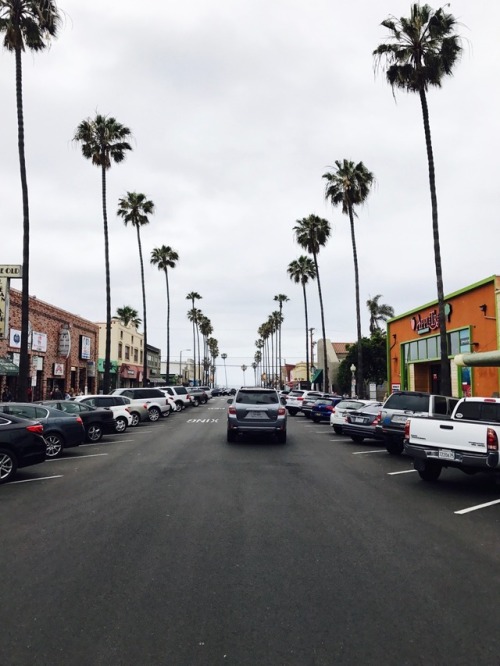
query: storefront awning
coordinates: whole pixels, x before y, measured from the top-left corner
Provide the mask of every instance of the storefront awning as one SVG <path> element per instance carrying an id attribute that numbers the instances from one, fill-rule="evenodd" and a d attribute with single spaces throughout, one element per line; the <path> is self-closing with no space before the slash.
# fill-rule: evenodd
<path id="1" fill-rule="evenodd" d="M 110 373 L 115 375 L 118 371 L 118 365 L 117 361 L 111 361 L 110 364 Z M 104 373 L 104 363 L 105 359 L 99 358 L 98 361 L 98 372 L 100 373 Z"/>
<path id="2" fill-rule="evenodd" d="M 1 358 L 0 361 L 0 376 L 17 376 L 19 373 L 19 368 L 11 360 Z"/>
<path id="3" fill-rule="evenodd" d="M 314 374 L 312 380 L 311 384 L 318 383 L 322 377 L 323 371 L 323 369 L 317 369 Z"/>

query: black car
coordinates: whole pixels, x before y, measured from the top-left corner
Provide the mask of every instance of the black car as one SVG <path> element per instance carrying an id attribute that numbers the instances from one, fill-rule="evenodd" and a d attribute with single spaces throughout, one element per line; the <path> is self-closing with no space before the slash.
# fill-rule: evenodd
<path id="1" fill-rule="evenodd" d="M 342 427 L 343 434 L 350 437 L 355 443 L 361 443 L 365 439 L 373 439 L 383 441 L 384 437 L 379 427 L 381 411 L 381 405 L 370 405 L 358 410 L 352 411 L 348 414 Z"/>
<path id="2" fill-rule="evenodd" d="M 200 404 L 206 404 L 209 398 L 207 394 L 203 389 L 196 387 L 190 387 L 189 394 L 191 398 L 191 402 L 193 406 L 197 406 Z"/>
<path id="3" fill-rule="evenodd" d="M 101 440 L 103 434 L 111 434 L 116 432 L 116 425 L 112 411 L 108 409 L 95 407 L 79 402 L 67 400 L 47 400 L 36 403 L 57 409 L 66 413 L 76 415 L 81 417 L 85 430 L 86 440 L 90 442 L 95 443 Z"/>
<path id="4" fill-rule="evenodd" d="M 28 420 L 11 415 L 0 414 L 0 484 L 6 483 L 14 478 L 18 468 L 34 465 L 43 462 L 46 457 L 46 445 L 43 436 L 43 425 L 38 422 Z"/>
<path id="5" fill-rule="evenodd" d="M 11 415 L 30 420 L 35 420 L 43 423 L 43 437 L 45 441 L 47 458 L 55 458 L 61 456 L 65 448 L 80 446 L 85 440 L 85 430 L 80 416 L 67 414 L 51 407 L 45 405 L 30 403 L 7 402 L 9 403 L 0 403 L 0 413 Z"/>
<path id="6" fill-rule="evenodd" d="M 213 388 L 212 391 L 212 397 L 217 397 L 222 395 L 222 393 L 221 389 L 217 388 Z"/>

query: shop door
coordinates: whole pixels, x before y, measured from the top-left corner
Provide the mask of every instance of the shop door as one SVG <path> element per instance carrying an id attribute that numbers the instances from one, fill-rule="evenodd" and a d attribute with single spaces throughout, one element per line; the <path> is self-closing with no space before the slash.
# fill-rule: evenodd
<path id="1" fill-rule="evenodd" d="M 441 372 L 440 364 L 430 364 L 430 393 L 441 395 L 440 371 Z"/>

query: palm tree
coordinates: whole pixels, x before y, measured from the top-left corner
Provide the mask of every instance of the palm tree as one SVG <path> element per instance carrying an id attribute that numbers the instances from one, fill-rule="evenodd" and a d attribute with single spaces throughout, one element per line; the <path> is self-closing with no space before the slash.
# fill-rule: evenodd
<path id="1" fill-rule="evenodd" d="M 166 372 L 167 382 L 170 372 L 170 298 L 169 287 L 168 268 L 174 269 L 179 258 L 178 253 L 169 246 L 162 245 L 162 247 L 154 248 L 151 254 L 151 258 L 150 263 L 157 266 L 159 270 L 163 270 L 165 274 L 167 298 L 167 337 L 166 360 Z"/>
<path id="2" fill-rule="evenodd" d="M 201 310 L 197 308 L 193 307 L 187 313 L 188 320 L 192 322 L 193 330 L 193 348 L 194 364 L 193 381 L 193 385 L 197 386 L 197 365 L 199 369 L 199 367 L 201 358 L 199 340 L 199 325 L 200 319 L 203 315 Z M 196 352 L 198 348 L 198 357 L 197 359 Z M 201 379 L 201 376 L 198 376 L 198 379 Z"/>
<path id="3" fill-rule="evenodd" d="M 277 301 L 279 304 L 280 322 L 278 331 L 279 339 L 278 343 L 279 349 L 279 361 L 280 383 L 280 388 L 282 388 L 281 374 L 282 358 L 281 339 L 282 341 L 282 327 L 283 317 L 282 313 L 283 303 L 288 302 L 289 298 L 284 294 L 278 294 L 274 296 L 274 301 Z"/>
<path id="4" fill-rule="evenodd" d="M 131 323 L 137 329 L 143 321 L 138 317 L 138 312 L 130 306 L 124 306 L 121 308 L 117 308 L 116 312 L 116 316 L 120 319 L 124 326 L 127 326 Z"/>
<path id="5" fill-rule="evenodd" d="M 105 394 L 109 392 L 110 381 L 111 319 L 111 298 L 107 209 L 106 182 L 106 173 L 113 163 L 121 163 L 125 158 L 126 152 L 132 149 L 127 141 L 131 136 L 131 131 L 114 118 L 97 114 L 94 119 L 88 118 L 78 125 L 73 140 L 80 143 L 83 156 L 101 169 L 101 191 L 104 231 L 105 276 L 106 282 L 106 329 L 103 390 Z"/>
<path id="6" fill-rule="evenodd" d="M 193 357 L 194 367 L 193 384 L 196 385 L 196 370 L 197 366 L 196 359 L 196 334 L 195 330 L 196 318 L 193 318 L 189 320 L 192 321 L 193 333 Z M 187 294 L 186 299 L 191 300 L 192 304 L 192 310 L 195 311 L 195 300 L 199 300 L 203 297 L 197 292 L 194 291 Z M 188 317 L 189 319 L 189 312 Z"/>
<path id="7" fill-rule="evenodd" d="M 126 197 L 119 199 L 118 206 L 117 215 L 123 219 L 125 226 L 129 223 L 136 228 L 139 254 L 143 305 L 143 337 L 144 341 L 143 364 L 143 386 L 148 386 L 147 343 L 147 315 L 145 286 L 144 269 L 140 232 L 140 227 L 149 223 L 149 215 L 154 214 L 154 203 L 146 198 L 143 193 L 127 192 Z"/>
<path id="8" fill-rule="evenodd" d="M 354 207 L 363 204 L 367 198 L 374 180 L 374 176 L 365 166 L 362 162 L 356 163 L 345 159 L 341 161 L 335 160 L 336 169 L 332 172 L 327 172 L 323 176 L 327 181 L 325 192 L 325 198 L 330 200 L 333 206 L 341 205 L 343 213 L 349 217 L 350 225 L 355 278 L 355 291 L 358 353 L 357 358 L 357 385 L 362 397 L 364 396 L 364 389 L 361 324 L 361 317 L 359 287 L 359 275 L 354 222 L 354 217 L 357 216 Z"/>
<path id="9" fill-rule="evenodd" d="M 432 223 L 439 317 L 441 372 L 441 392 L 451 396 L 451 374 L 448 356 L 444 294 L 438 222 L 438 212 L 434 161 L 427 98 L 427 92 L 430 86 L 441 87 L 443 78 L 447 75 L 451 75 L 454 67 L 462 52 L 461 39 L 455 32 L 456 19 L 441 8 L 434 10 L 427 4 L 421 5 L 413 3 L 409 19 L 402 16 L 399 20 L 391 16 L 380 24 L 389 30 L 389 36 L 387 42 L 378 46 L 373 53 L 378 65 L 384 58 L 387 65 L 386 77 L 394 92 L 396 88 L 419 94 L 422 112 L 427 153 L 432 215 Z"/>
<path id="10" fill-rule="evenodd" d="M 310 279 L 313 280 L 316 278 L 316 271 L 314 263 L 312 259 L 302 254 L 299 258 L 291 262 L 287 268 L 287 272 L 291 280 L 302 285 L 305 311 L 305 329 L 306 351 L 306 377 L 308 381 L 310 380 L 309 357 L 309 343 L 308 320 L 307 298 L 306 293 L 306 286 Z"/>
<path id="11" fill-rule="evenodd" d="M 394 316 L 394 309 L 390 306 L 386 304 L 379 304 L 379 300 L 382 295 L 378 294 L 373 299 L 369 298 L 366 302 L 370 315 L 370 321 L 369 325 L 370 335 L 373 336 L 376 332 L 381 330 L 380 326 L 380 322 L 385 322 Z"/>
<path id="12" fill-rule="evenodd" d="M 320 279 L 317 256 L 321 248 L 325 246 L 331 233 L 330 226 L 328 221 L 315 215 L 310 215 L 309 217 L 298 220 L 294 228 L 295 236 L 296 240 L 301 247 L 313 255 L 313 259 L 314 263 L 319 295 L 323 340 L 323 391 L 327 392 L 329 386 L 325 323 L 324 318 L 324 311 Z"/>
<path id="13" fill-rule="evenodd" d="M 54 0 L 33 0 L 26 2 L 7 0 L 0 0 L 0 33 L 4 33 L 3 45 L 8 50 L 15 53 L 16 98 L 18 133 L 18 146 L 21 182 L 23 219 L 23 253 L 21 319 L 21 339 L 18 390 L 18 399 L 26 401 L 28 394 L 29 365 L 28 342 L 29 318 L 29 278 L 30 256 L 30 224 L 28 190 L 25 154 L 24 119 L 22 75 L 22 54 L 27 48 L 34 52 L 42 51 L 48 46 L 50 39 L 56 36 L 60 22 L 60 15 Z"/>

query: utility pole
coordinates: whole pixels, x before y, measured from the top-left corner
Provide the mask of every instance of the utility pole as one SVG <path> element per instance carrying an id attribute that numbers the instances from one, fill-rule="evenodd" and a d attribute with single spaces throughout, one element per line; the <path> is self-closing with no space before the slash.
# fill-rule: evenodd
<path id="1" fill-rule="evenodd" d="M 315 328 L 311 328 L 309 329 L 310 335 L 310 346 L 311 362 L 311 366 L 315 365 L 314 364 L 314 348 L 315 342 L 313 342 L 313 333 L 315 330 Z"/>

